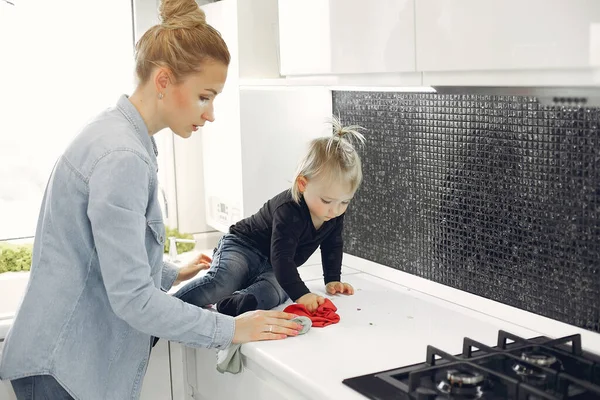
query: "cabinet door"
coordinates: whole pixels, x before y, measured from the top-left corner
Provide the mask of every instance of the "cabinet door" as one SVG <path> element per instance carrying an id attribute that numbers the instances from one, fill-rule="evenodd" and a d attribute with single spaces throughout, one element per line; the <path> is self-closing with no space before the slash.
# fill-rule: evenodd
<path id="1" fill-rule="evenodd" d="M 243 355 L 243 371 L 237 374 L 219 373 L 216 369 L 216 355 L 214 349 L 196 349 L 194 372 L 196 373 L 197 389 L 193 391 L 192 399 L 211 400 L 308 400 L 298 389 L 290 386 L 279 379 L 260 365 L 248 359 Z"/>
<path id="2" fill-rule="evenodd" d="M 9 381 L 0 381 L 0 400 L 16 400 L 16 397 Z"/>
<path id="3" fill-rule="evenodd" d="M 152 350 L 150 359 L 146 374 L 144 378 L 140 399 L 143 400 L 154 400 L 158 399 L 165 400 L 172 400 L 171 384 L 170 361 L 169 356 L 168 341 L 164 340 L 159 340 L 157 344 Z"/>
<path id="4" fill-rule="evenodd" d="M 417 71 L 456 71 L 569 68 L 590 67 L 594 29 L 600 22 L 600 1 L 593 0 L 417 0 L 416 5 L 416 15 Z"/>
<path id="5" fill-rule="evenodd" d="M 410 72 L 415 71 L 414 0 L 379 0 L 371 2 L 360 0 L 279 0 L 280 71 L 282 75 L 360 74 L 371 73 Z"/>

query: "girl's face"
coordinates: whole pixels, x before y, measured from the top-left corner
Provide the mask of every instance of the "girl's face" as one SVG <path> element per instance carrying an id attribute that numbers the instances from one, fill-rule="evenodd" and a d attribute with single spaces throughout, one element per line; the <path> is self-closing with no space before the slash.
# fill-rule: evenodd
<path id="1" fill-rule="evenodd" d="M 183 138 L 187 138 L 200 127 L 204 126 L 207 121 L 211 122 L 215 121 L 214 112 L 214 99 L 223 89 L 226 80 L 228 68 L 221 62 L 204 62 L 201 72 L 195 73 L 187 77 L 180 83 L 167 85 L 164 90 L 164 98 L 159 103 L 160 107 L 159 111 L 162 115 L 165 123 L 174 133 Z"/>
<path id="2" fill-rule="evenodd" d="M 323 223 L 341 215 L 346 211 L 350 201 L 354 195 L 354 191 L 351 191 L 350 187 L 340 182 L 330 182 L 326 180 L 316 179 L 309 180 L 305 177 L 299 177 L 297 183 L 311 214 L 311 217 L 316 228 L 319 228 Z"/>

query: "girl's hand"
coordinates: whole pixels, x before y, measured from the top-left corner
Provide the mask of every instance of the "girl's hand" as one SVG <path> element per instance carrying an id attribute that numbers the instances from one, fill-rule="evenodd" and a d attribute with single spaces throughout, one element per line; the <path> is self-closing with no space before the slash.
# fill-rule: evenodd
<path id="1" fill-rule="evenodd" d="M 326 289 L 327 293 L 332 295 L 338 293 L 350 295 L 354 294 L 354 290 L 352 286 L 351 285 L 347 283 L 337 282 L 333 281 L 335 282 L 330 282 L 326 285 Z"/>
<path id="2" fill-rule="evenodd" d="M 178 275 L 173 285 L 175 286 L 196 276 L 200 271 L 204 270 L 209 269 L 212 259 L 208 256 L 204 254 L 200 254 L 189 263 L 179 269 Z"/>
<path id="3" fill-rule="evenodd" d="M 324 303 L 325 299 L 321 296 L 311 293 L 307 293 L 296 300 L 296 303 L 304 305 L 308 311 L 312 313 L 316 311 L 318 307 Z"/>

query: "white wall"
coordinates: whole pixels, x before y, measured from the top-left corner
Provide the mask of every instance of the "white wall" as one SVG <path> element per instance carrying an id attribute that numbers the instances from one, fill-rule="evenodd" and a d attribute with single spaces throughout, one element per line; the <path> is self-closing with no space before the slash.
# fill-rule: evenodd
<path id="1" fill-rule="evenodd" d="M 299 159 L 303 156 L 311 139 L 331 134 L 331 120 L 332 110 L 331 91 L 322 87 L 241 87 L 240 94 L 242 135 L 241 139 L 243 174 L 243 216 L 247 217 L 255 213 L 269 199 L 283 190 L 290 188 Z"/>
<path id="2" fill-rule="evenodd" d="M 229 0 L 206 5 L 202 7 L 206 14 L 207 22 L 214 26 L 220 32 L 228 46 L 231 56 L 231 60 L 228 72 L 228 77 L 223 92 L 215 99 L 215 122 L 206 124 L 201 131 L 204 145 L 202 154 L 205 168 L 204 175 L 206 198 L 207 221 L 211 226 L 221 230 L 226 230 L 229 222 L 220 222 L 216 209 L 217 203 L 223 203 L 242 212 L 242 175 L 239 108 L 239 65 L 238 48 L 237 1 Z"/>
<path id="3" fill-rule="evenodd" d="M 174 169 L 176 189 L 176 215 L 178 228 L 181 232 L 196 233 L 200 233 L 214 231 L 207 223 L 206 215 L 205 196 L 204 164 L 203 159 L 200 155 L 203 153 L 203 131 L 197 131 L 189 138 L 185 139 L 175 136 L 173 140 L 174 150 Z"/>

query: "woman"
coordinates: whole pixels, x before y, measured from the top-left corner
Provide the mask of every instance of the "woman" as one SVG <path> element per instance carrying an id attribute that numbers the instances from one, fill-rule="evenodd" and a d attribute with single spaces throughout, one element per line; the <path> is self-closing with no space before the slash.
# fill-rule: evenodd
<path id="1" fill-rule="evenodd" d="M 235 318 L 195 307 L 165 293 L 175 281 L 189 279 L 195 271 L 178 275 L 178 270 L 162 262 L 165 231 L 158 201 L 156 149 L 152 135 L 167 127 L 184 139 L 206 123 L 213 121 L 213 101 L 221 91 L 225 82 L 230 55 L 220 34 L 205 22 L 204 14 L 193 0 L 163 0 L 160 9 L 162 23 L 149 29 L 136 45 L 136 68 L 139 84 L 131 97 L 122 96 L 116 106 L 100 114 L 77 136 L 57 162 L 46 189 L 37 226 L 30 280 L 24 299 L 6 341 L 0 369 L 0 378 L 10 380 L 19 399 L 137 399 L 139 395 L 150 352 L 151 336 L 161 337 L 193 346 L 222 349 L 233 343 L 283 338 L 297 334 L 302 326 L 291 321 L 294 315 L 273 311 L 250 312 Z"/>

